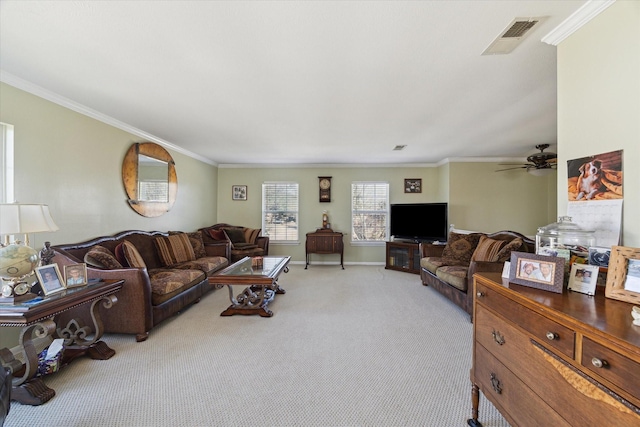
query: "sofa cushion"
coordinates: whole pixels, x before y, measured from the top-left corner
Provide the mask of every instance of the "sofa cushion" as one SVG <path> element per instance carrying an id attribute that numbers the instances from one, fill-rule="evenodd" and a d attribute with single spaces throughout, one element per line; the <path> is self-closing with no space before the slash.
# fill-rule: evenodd
<path id="1" fill-rule="evenodd" d="M 160 258 L 163 264 L 168 267 L 183 262 L 192 261 L 196 259 L 193 247 L 186 233 L 179 233 L 164 237 L 164 236 L 155 238 L 155 244 Z"/>
<path id="2" fill-rule="evenodd" d="M 449 235 L 447 243 L 443 251 L 442 258 L 446 265 L 455 266 L 468 266 L 472 256 L 478 244 L 480 237 L 484 234 L 480 233 L 462 234 L 451 232 Z"/>
<path id="3" fill-rule="evenodd" d="M 505 262 L 510 260 L 512 250 L 513 251 L 518 251 L 524 244 L 523 239 L 519 237 L 514 239 L 510 242 L 503 246 L 497 255 L 497 262 Z"/>
<path id="4" fill-rule="evenodd" d="M 128 266 L 135 268 L 146 268 L 146 264 L 144 260 L 140 254 L 137 249 L 132 243 L 127 240 L 124 240 L 121 247 Z"/>
<path id="5" fill-rule="evenodd" d="M 244 232 L 242 228 L 224 228 L 223 230 L 228 239 L 232 244 L 232 246 L 238 243 L 247 243 Z"/>
<path id="6" fill-rule="evenodd" d="M 244 228 L 245 242 L 246 242 L 250 244 L 256 244 L 256 243 L 261 231 L 261 229 L 258 229 Z"/>
<path id="7" fill-rule="evenodd" d="M 114 248 L 114 254 L 118 262 L 125 267 L 129 267 L 129 266 L 125 257 L 123 249 L 123 243 L 118 243 Z"/>
<path id="8" fill-rule="evenodd" d="M 432 273 L 435 274 L 437 269 L 440 267 L 445 265 L 445 264 L 441 257 L 425 257 L 420 259 L 420 265 L 421 267 L 426 269 Z"/>
<path id="9" fill-rule="evenodd" d="M 200 270 L 209 275 L 214 272 L 215 272 L 228 265 L 228 261 L 226 258 L 218 256 L 211 257 L 201 257 L 194 260 L 178 264 L 171 268 L 177 269 L 181 269 Z"/>
<path id="10" fill-rule="evenodd" d="M 151 294 L 152 305 L 158 305 L 168 300 L 190 288 L 202 282 L 205 278 L 204 274 L 201 270 L 175 269 L 151 269 L 149 273 L 152 295 Z"/>
<path id="11" fill-rule="evenodd" d="M 436 276 L 443 281 L 458 289 L 462 291 L 466 291 L 468 286 L 467 274 L 468 272 L 468 267 L 458 266 L 443 266 L 438 268 L 436 272 Z"/>
<path id="12" fill-rule="evenodd" d="M 227 237 L 223 230 L 219 229 L 209 229 L 208 232 L 212 239 L 217 240 L 227 240 Z"/>
<path id="13" fill-rule="evenodd" d="M 96 245 L 91 248 L 84 256 L 84 262 L 93 267 L 105 269 L 114 269 L 123 268 L 123 265 L 118 261 L 113 253 L 108 249 L 100 245 Z"/>
<path id="14" fill-rule="evenodd" d="M 498 240 L 492 239 L 484 235 L 482 235 L 476 248 L 471 258 L 471 261 L 477 261 L 496 262 L 498 259 L 498 255 L 503 246 L 507 244 L 507 241 L 503 240 Z"/>
<path id="15" fill-rule="evenodd" d="M 206 257 L 207 256 L 205 248 L 202 233 L 199 231 L 195 231 L 197 232 L 185 233 L 186 234 L 193 249 L 196 260 L 198 258 Z M 182 234 L 182 232 L 169 231 L 169 235 Z"/>

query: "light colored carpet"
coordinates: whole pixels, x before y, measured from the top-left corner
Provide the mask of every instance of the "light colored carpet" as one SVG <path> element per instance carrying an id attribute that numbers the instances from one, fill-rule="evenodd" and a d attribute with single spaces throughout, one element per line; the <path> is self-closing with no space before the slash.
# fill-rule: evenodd
<path id="1" fill-rule="evenodd" d="M 348 266 L 343 270 L 336 266 L 312 265 L 307 271 L 300 265 L 292 265 L 289 273 L 281 275 L 279 283 L 288 293 L 277 296 L 271 307 L 275 314 L 271 319 L 254 316 L 218 316 L 229 304 L 227 288 L 216 290 L 188 309 L 155 328 L 146 342 L 136 343 L 133 336 L 108 334 L 102 338 L 118 353 L 107 361 L 79 359 L 58 373 L 46 377 L 45 382 L 56 391 L 56 397 L 40 407 L 13 404 L 5 426 L 386 426 L 465 426 L 471 412 L 471 389 L 469 374 L 471 364 L 472 326 L 466 314 L 431 288 L 422 285 L 417 275 L 388 270 L 375 266 Z M 486 427 L 509 426 L 494 407 L 481 396 L 480 420 Z"/>

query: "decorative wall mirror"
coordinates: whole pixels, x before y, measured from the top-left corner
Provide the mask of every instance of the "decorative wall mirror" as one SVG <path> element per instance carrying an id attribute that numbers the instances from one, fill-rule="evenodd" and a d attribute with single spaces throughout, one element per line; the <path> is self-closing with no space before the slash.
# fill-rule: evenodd
<path id="1" fill-rule="evenodd" d="M 146 217 L 157 217 L 169 211 L 175 202 L 177 193 L 177 177 L 175 169 L 175 164 L 170 154 L 163 148 L 157 144 L 149 142 L 133 144 L 126 153 L 123 163 L 122 171 L 123 181 L 130 206 L 139 214 Z"/>

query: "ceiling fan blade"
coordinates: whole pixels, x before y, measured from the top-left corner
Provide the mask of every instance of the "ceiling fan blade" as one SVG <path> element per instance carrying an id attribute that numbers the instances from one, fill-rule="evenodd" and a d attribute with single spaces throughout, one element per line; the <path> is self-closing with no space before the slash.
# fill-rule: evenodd
<path id="1" fill-rule="evenodd" d="M 508 168 L 497 170 L 494 171 L 496 172 L 505 171 L 519 169 L 528 169 L 529 167 L 530 166 L 522 165 L 524 166 L 519 166 Z"/>

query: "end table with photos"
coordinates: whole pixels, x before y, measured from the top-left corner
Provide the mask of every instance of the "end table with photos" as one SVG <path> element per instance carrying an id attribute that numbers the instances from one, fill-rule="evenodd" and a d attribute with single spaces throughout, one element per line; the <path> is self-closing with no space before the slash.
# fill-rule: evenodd
<path id="1" fill-rule="evenodd" d="M 10 369 L 13 377 L 11 399 L 23 404 L 36 405 L 43 404 L 55 396 L 55 391 L 45 385 L 38 371 L 39 365 L 37 343 L 47 337 L 63 339 L 64 344 L 59 366 L 64 366 L 77 357 L 88 355 L 93 359 L 106 360 L 116 353 L 100 339 L 105 332 L 99 311 L 100 304 L 108 309 L 118 300 L 115 295 L 122 287 L 125 280 L 94 280 L 85 286 L 72 288 L 50 295 L 14 304 L 0 304 L 0 327 L 22 327 L 18 347 L 22 354 L 17 359 L 9 348 L 0 348 L 0 364 Z M 90 304 L 89 312 L 93 325 L 87 326 L 77 319 L 71 319 L 64 325 L 58 323 L 58 316 L 74 308 Z"/>

